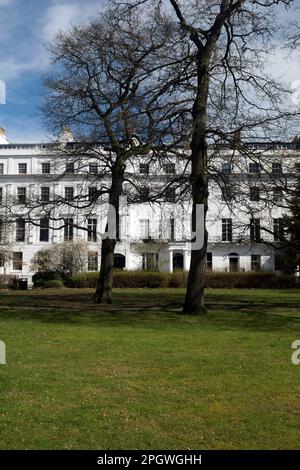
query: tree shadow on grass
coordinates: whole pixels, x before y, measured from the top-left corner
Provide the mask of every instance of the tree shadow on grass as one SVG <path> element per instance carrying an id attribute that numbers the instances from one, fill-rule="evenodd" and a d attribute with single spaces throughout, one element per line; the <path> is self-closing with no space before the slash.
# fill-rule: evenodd
<path id="1" fill-rule="evenodd" d="M 63 291 L 58 295 L 39 291 L 26 294 L 21 293 L 2 295 L 0 299 L 0 321 L 6 319 L 15 319 L 74 325 L 91 325 L 115 327 L 123 326 L 135 328 L 169 328 L 173 326 L 185 328 L 214 328 L 220 330 L 238 329 L 264 331 L 280 330 L 289 330 L 300 331 L 300 307 L 296 296 L 284 301 L 274 294 L 274 299 L 257 299 L 233 297 L 232 293 L 208 296 L 207 300 L 208 312 L 205 316 L 187 316 L 181 314 L 183 296 L 182 292 L 171 294 L 167 292 L 165 300 L 160 292 L 148 291 L 144 293 L 128 292 L 116 292 L 115 297 L 115 303 L 109 306 L 92 304 L 90 292 L 75 292 Z"/>

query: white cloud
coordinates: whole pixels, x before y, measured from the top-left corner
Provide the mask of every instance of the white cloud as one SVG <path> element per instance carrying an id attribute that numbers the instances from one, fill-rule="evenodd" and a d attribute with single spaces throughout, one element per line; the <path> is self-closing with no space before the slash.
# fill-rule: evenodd
<path id="1" fill-rule="evenodd" d="M 0 7 L 3 7 L 13 3 L 15 1 L 13 0 L 0 0 Z"/>
<path id="2" fill-rule="evenodd" d="M 51 40 L 55 36 L 58 31 L 63 30 L 67 30 L 71 25 L 76 24 L 82 23 L 92 16 L 94 16 L 99 10 L 99 6 L 100 2 L 94 0 L 90 2 L 81 3 L 72 3 L 58 4 L 50 7 L 46 14 L 45 18 L 45 22 L 44 26 L 42 30 L 42 34 L 43 38 L 47 41 Z"/>

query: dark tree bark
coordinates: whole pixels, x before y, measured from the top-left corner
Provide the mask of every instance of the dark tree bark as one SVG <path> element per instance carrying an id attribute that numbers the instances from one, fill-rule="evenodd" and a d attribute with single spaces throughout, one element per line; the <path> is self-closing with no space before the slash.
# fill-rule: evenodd
<path id="1" fill-rule="evenodd" d="M 114 254 L 116 243 L 120 238 L 120 211 L 119 202 L 122 195 L 122 188 L 124 180 L 124 163 L 121 157 L 117 157 L 116 162 L 112 170 L 111 181 L 111 186 L 109 192 L 109 204 L 115 209 L 116 221 L 116 238 L 106 238 L 102 240 L 101 251 L 101 266 L 96 291 L 93 298 L 94 302 L 99 304 L 101 303 L 112 304 L 112 298 L 113 276 L 114 258 Z M 108 230 L 108 224 L 106 227 L 106 233 Z"/>

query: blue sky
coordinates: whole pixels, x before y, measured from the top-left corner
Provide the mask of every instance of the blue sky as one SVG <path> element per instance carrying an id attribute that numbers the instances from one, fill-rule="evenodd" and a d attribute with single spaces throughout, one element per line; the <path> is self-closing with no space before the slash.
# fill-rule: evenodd
<path id="1" fill-rule="evenodd" d="M 43 127 L 40 110 L 42 93 L 42 82 L 43 76 L 49 68 L 49 61 L 45 46 L 47 42 L 51 41 L 59 29 L 65 29 L 71 24 L 77 24 L 84 21 L 93 16 L 100 10 L 105 0 L 0 0 L 0 80 L 5 81 L 7 93 L 6 104 L 0 106 L 0 126 L 5 128 L 9 140 L 13 142 L 37 142 L 49 140 L 47 134 Z M 288 57 L 286 52 L 278 50 L 272 59 L 268 67 L 271 73 L 277 75 L 284 75 L 286 80 L 291 83 L 296 83 L 296 87 L 300 89 L 300 50 Z"/>
<path id="2" fill-rule="evenodd" d="M 5 128 L 9 140 L 13 142 L 35 142 L 47 140 L 47 135 L 43 127 L 40 110 L 41 98 L 43 93 L 42 80 L 49 67 L 48 55 L 45 49 L 45 44 L 51 40 L 59 29 L 65 29 L 71 24 L 77 24 L 84 21 L 93 16 L 101 9 L 101 0 L 67 0 L 63 1 L 49 0 L 0 0 L 0 79 L 6 83 L 6 105 L 0 105 L 0 126 Z"/>

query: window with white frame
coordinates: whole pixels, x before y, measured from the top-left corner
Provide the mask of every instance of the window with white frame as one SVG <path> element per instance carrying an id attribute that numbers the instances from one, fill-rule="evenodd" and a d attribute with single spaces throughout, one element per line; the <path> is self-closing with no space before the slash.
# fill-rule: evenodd
<path id="1" fill-rule="evenodd" d="M 26 187 L 18 187 L 17 190 L 17 199 L 19 204 L 25 204 L 26 202 Z"/>
<path id="2" fill-rule="evenodd" d="M 250 187 L 250 201 L 254 202 L 258 202 L 260 199 L 260 188 L 256 187 Z"/>
<path id="3" fill-rule="evenodd" d="M 260 242 L 261 240 L 261 234 L 260 219 L 255 218 L 251 218 L 253 219 L 250 219 L 250 241 L 253 242 Z"/>
<path id="4" fill-rule="evenodd" d="M 19 163 L 18 166 L 18 173 L 21 174 L 27 174 L 27 163 Z"/>
<path id="5" fill-rule="evenodd" d="M 260 271 L 261 269 L 261 255 L 253 254 L 251 256 L 251 271 Z"/>
<path id="6" fill-rule="evenodd" d="M 73 218 L 67 218 L 65 219 L 64 220 L 64 241 L 72 241 L 73 239 L 74 231 Z"/>
<path id="7" fill-rule="evenodd" d="M 73 162 L 69 162 L 67 163 L 66 164 L 66 173 L 73 174 L 75 171 L 75 167 Z"/>
<path id="8" fill-rule="evenodd" d="M 230 218 L 223 218 L 222 221 L 222 241 L 232 241 L 232 219 Z"/>
<path id="9" fill-rule="evenodd" d="M 69 202 L 73 201 L 74 197 L 74 188 L 72 187 L 65 187 L 65 201 Z"/>
<path id="10" fill-rule="evenodd" d="M 158 253 L 152 252 L 147 252 L 142 254 L 142 268 L 143 270 L 156 271 L 158 270 Z"/>
<path id="11" fill-rule="evenodd" d="M 249 173 L 252 174 L 259 174 L 260 172 L 260 168 L 259 164 L 255 162 L 251 162 L 250 164 L 249 162 Z"/>
<path id="12" fill-rule="evenodd" d="M 0 175 L 3 175 L 4 173 L 4 164 L 2 163 L 0 163 Z"/>
<path id="13" fill-rule="evenodd" d="M 89 217 L 87 226 L 88 230 L 88 241 L 96 242 L 97 240 L 97 219 L 95 218 L 90 218 Z"/>
<path id="14" fill-rule="evenodd" d="M 88 255 L 88 271 L 98 271 L 98 252 L 89 252 Z"/>
<path id="15" fill-rule="evenodd" d="M 139 223 L 140 233 L 140 238 L 143 239 L 148 239 L 150 232 L 149 234 L 150 223 L 149 219 L 140 219 Z"/>
<path id="16" fill-rule="evenodd" d="M 49 218 L 41 218 L 40 221 L 40 241 L 43 242 L 49 242 Z"/>
<path id="17" fill-rule="evenodd" d="M 41 201 L 44 202 L 49 202 L 50 198 L 50 188 L 48 187 L 41 187 Z"/>
<path id="18" fill-rule="evenodd" d="M 16 241 L 19 242 L 24 242 L 25 240 L 25 233 L 26 223 L 24 219 L 18 219 L 16 223 Z"/>
<path id="19" fill-rule="evenodd" d="M 140 163 L 139 168 L 139 170 L 140 174 L 149 175 L 149 164 L 147 163 Z"/>
<path id="20" fill-rule="evenodd" d="M 175 165 L 175 163 L 166 163 L 164 166 L 165 173 L 168 174 L 175 174 L 176 170 Z"/>
<path id="21" fill-rule="evenodd" d="M 275 174 L 281 174 L 282 172 L 282 164 L 278 162 L 274 162 L 273 164 L 272 162 L 272 173 Z"/>
<path id="22" fill-rule="evenodd" d="M 231 162 L 223 162 L 221 165 L 221 169 L 222 173 L 227 174 L 231 174 L 233 171 L 233 166 Z"/>
<path id="23" fill-rule="evenodd" d="M 21 252 L 13 252 L 12 261 L 13 266 L 13 270 L 18 271 L 22 271 L 23 267 L 23 253 Z"/>
<path id="24" fill-rule="evenodd" d="M 98 167 L 97 163 L 90 163 L 89 166 L 89 173 L 95 175 L 98 173 Z"/>
<path id="25" fill-rule="evenodd" d="M 46 163 L 42 163 L 42 173 L 45 174 L 50 174 L 51 170 L 51 166 L 50 162 L 44 162 Z"/>

